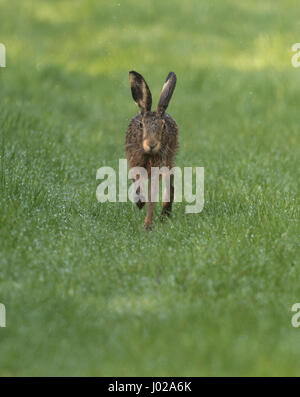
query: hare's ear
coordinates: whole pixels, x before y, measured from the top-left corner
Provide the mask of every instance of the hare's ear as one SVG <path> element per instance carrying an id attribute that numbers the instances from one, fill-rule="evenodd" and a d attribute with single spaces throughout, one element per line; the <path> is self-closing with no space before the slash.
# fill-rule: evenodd
<path id="1" fill-rule="evenodd" d="M 146 82 L 142 76 L 138 73 L 134 71 L 130 71 L 129 76 L 131 88 L 132 95 L 134 100 L 139 107 L 141 111 L 142 114 L 146 112 L 151 110 L 152 102 L 152 98 L 150 90 Z"/>
<path id="2" fill-rule="evenodd" d="M 163 114 L 166 110 L 175 88 L 176 84 L 176 77 L 175 73 L 171 72 L 170 72 L 167 77 L 163 87 L 162 90 L 160 98 L 158 103 L 157 110 L 158 113 Z"/>

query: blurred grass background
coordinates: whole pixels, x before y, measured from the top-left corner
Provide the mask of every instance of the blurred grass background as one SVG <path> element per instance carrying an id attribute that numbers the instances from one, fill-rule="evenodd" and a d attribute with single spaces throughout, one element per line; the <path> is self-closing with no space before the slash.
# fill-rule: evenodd
<path id="1" fill-rule="evenodd" d="M 6 68 L 0 68 L 0 239 L 0 302 L 6 304 L 7 328 L 0 329 L 0 374 L 8 376 L 41 375 L 126 376 L 299 375 L 300 331 L 291 326 L 291 305 L 300 300 L 299 271 L 299 132 L 300 70 L 291 66 L 291 45 L 299 40 L 299 1 L 224 1 L 100 1 L 62 0 L 34 1 L 0 0 L 0 39 L 7 51 Z M 205 166 L 205 208 L 200 215 L 185 215 L 183 204 L 175 204 L 173 218 L 165 224 L 155 223 L 155 230 L 149 234 L 143 232 L 143 214 L 130 204 L 99 204 L 96 200 L 96 170 L 103 165 L 117 166 L 119 158 L 124 158 L 124 140 L 128 121 L 138 112 L 129 90 L 128 71 L 133 69 L 143 74 L 150 86 L 155 104 L 168 71 L 177 72 L 178 84 L 168 110 L 180 127 L 180 148 L 176 164 Z"/>

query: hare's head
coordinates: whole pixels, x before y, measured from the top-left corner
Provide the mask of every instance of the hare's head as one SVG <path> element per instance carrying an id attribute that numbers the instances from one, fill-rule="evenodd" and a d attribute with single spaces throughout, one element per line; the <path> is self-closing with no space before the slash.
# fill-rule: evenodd
<path id="1" fill-rule="evenodd" d="M 151 111 L 152 102 L 152 98 L 150 90 L 144 78 L 138 73 L 134 71 L 129 72 L 132 95 L 134 100 L 141 110 L 142 119 L 141 126 L 143 130 L 143 141 L 142 145 L 145 152 L 149 154 L 154 154 L 160 151 L 162 144 L 162 137 L 165 126 L 165 120 L 164 116 L 176 84 L 176 75 L 172 72 L 168 75 L 162 90 L 156 111 Z"/>

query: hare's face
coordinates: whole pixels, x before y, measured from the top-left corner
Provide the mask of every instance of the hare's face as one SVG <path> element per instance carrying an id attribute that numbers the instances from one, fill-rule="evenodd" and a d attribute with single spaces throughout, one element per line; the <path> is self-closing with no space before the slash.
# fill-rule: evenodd
<path id="1" fill-rule="evenodd" d="M 157 153 L 161 149 L 161 145 L 162 135 L 165 124 L 164 119 L 159 116 L 156 112 L 147 112 L 143 117 L 142 121 L 143 131 L 143 148 L 145 152 L 149 154 L 153 154 Z"/>

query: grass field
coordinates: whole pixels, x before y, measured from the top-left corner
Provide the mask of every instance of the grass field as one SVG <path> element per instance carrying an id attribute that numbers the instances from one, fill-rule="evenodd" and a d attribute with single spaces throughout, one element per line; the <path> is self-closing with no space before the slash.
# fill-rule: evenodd
<path id="1" fill-rule="evenodd" d="M 300 300 L 299 198 L 300 118 L 300 69 L 291 67 L 292 44 L 300 41 L 299 1 L 170 1 L 32 1 L 0 0 L 0 42 L 5 44 L 7 53 L 6 68 L 0 68 L 0 240 L 0 302 L 6 305 L 7 328 L 0 328 L 0 376 L 42 375 L 125 376 L 300 375 L 300 330 L 291 326 L 291 305 Z M 176 71 L 178 83 L 168 110 L 180 127 L 180 148 L 177 158 L 177 166 L 196 165 L 205 167 L 205 205 L 202 213 L 195 215 L 184 213 L 184 204 L 176 203 L 172 220 L 163 224 L 158 222 L 158 207 L 152 234 L 143 231 L 144 212 L 139 212 L 131 203 L 101 204 L 96 201 L 96 170 L 103 165 L 117 166 L 119 158 L 125 158 L 124 141 L 128 121 L 138 112 L 130 93 L 128 71 L 133 69 L 143 74 L 150 86 L 155 105 L 167 72 Z"/>

